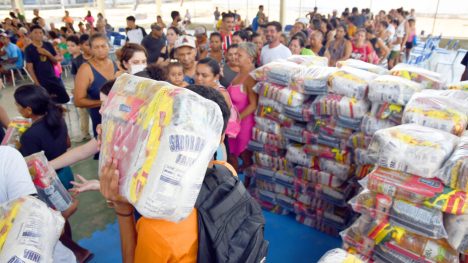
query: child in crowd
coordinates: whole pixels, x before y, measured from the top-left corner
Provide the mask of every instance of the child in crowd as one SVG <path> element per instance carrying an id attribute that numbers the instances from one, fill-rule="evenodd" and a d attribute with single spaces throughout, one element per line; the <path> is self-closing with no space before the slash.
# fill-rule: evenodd
<path id="1" fill-rule="evenodd" d="M 188 83 L 184 81 L 184 77 L 183 68 L 182 64 L 179 62 L 171 62 L 167 67 L 167 74 L 166 78 L 168 82 L 176 86 L 183 87 L 187 87 Z"/>

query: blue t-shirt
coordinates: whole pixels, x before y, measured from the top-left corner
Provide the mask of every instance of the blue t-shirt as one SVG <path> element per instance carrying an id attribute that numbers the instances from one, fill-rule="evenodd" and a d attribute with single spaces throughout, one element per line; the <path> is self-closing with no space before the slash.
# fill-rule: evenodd
<path id="1" fill-rule="evenodd" d="M 195 82 L 194 78 L 190 77 L 191 76 L 184 75 L 184 81 L 190 85 L 195 84 Z"/>
<path id="2" fill-rule="evenodd" d="M 10 42 L 5 48 L 5 51 L 9 59 L 14 58 L 18 58 L 15 64 L 16 68 L 23 68 L 24 62 L 22 53 L 18 46 Z"/>

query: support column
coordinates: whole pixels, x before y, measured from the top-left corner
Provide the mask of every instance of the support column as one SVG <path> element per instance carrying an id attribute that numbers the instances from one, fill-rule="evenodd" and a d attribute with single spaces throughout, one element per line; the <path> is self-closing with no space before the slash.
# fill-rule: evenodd
<path id="1" fill-rule="evenodd" d="M 161 15 L 162 16 L 161 10 L 162 4 L 162 0 L 155 0 L 156 2 L 156 13 L 157 15 Z"/>
<path id="2" fill-rule="evenodd" d="M 24 14 L 24 8 L 23 1 L 21 0 L 13 0 L 11 1 L 14 9 L 19 9 L 21 14 L 25 15 Z"/>
<path id="3" fill-rule="evenodd" d="M 283 26 L 283 28 L 286 24 L 286 16 L 285 18 L 286 10 L 286 1 L 284 0 L 280 0 L 280 22 Z"/>
<path id="4" fill-rule="evenodd" d="M 97 5 L 97 9 L 99 13 L 103 14 L 104 18 L 105 16 L 105 0 L 96 0 Z"/>

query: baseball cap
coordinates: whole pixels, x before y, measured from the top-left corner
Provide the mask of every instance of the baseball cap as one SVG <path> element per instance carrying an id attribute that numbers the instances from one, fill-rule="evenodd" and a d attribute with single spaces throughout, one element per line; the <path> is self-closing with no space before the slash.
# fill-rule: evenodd
<path id="1" fill-rule="evenodd" d="M 7 33 L 5 32 L 7 31 L 1 30 L 0 33 L 0 37 L 9 37 Z"/>
<path id="2" fill-rule="evenodd" d="M 163 29 L 162 28 L 159 24 L 155 23 L 154 22 L 151 26 L 151 29 L 155 29 L 159 31 Z"/>
<path id="3" fill-rule="evenodd" d="M 179 37 L 175 43 L 175 47 L 176 49 L 182 47 L 187 47 L 196 48 L 195 40 L 193 36 L 183 35 Z"/>
<path id="4" fill-rule="evenodd" d="M 194 34 L 196 36 L 204 35 L 206 33 L 206 29 L 203 27 L 198 27 L 193 31 L 195 31 Z"/>

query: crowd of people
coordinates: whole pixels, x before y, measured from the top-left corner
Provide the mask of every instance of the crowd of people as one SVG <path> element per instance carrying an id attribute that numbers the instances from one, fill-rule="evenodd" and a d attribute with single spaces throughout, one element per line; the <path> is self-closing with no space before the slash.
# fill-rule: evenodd
<path id="1" fill-rule="evenodd" d="M 258 98 L 253 88 L 257 82 L 249 75 L 255 68 L 279 59 L 285 59 L 293 55 L 327 56 L 330 66 L 334 66 L 338 61 L 352 58 L 391 68 L 408 56 L 416 41 L 415 16 L 414 10 L 406 11 L 401 8 L 372 15 L 368 9 L 347 9 L 339 16 L 337 11 L 325 16 L 318 13 L 316 9 L 305 17 L 297 19 L 289 31 L 283 32 L 283 25 L 276 21 L 269 21 L 261 5 L 251 25 L 246 28 L 237 12 L 220 13 L 217 7 L 214 13 L 216 30 L 208 35 L 207 27 L 196 27 L 193 36 L 187 34 L 185 26 L 190 25 L 191 15 L 186 15 L 183 21 L 178 11 L 171 11 L 172 21 L 166 25 L 159 15 L 148 31 L 138 25 L 134 16 L 126 17 L 126 43 L 115 52 L 115 59 L 111 59 L 109 42 L 113 35 L 113 29 L 100 13 L 95 20 L 90 11 L 77 25 L 67 10 L 62 20 L 65 25 L 59 28 L 40 16 L 38 9 L 34 10 L 34 17 L 30 22 L 19 11 L 13 12 L 3 21 L 0 36 L 3 55 L 2 72 L 15 67 L 23 70 L 23 62 L 34 83 L 20 87 L 15 91 L 14 98 L 20 115 L 33 120 L 32 127 L 22 136 L 20 153 L 24 156 L 43 150 L 65 187 L 77 193 L 100 189 L 106 199 L 113 201 L 120 227 L 124 262 L 143 262 L 146 257 L 155 258 L 154 262 L 195 262 L 197 257 L 196 217 L 192 216 L 178 224 L 142 218 L 136 225 L 133 207 L 119 198 L 111 182 L 117 172 L 115 163 L 108 163 L 102 173 L 101 182 L 80 177 L 75 182 L 69 166 L 92 156 L 99 158 L 99 126 L 101 122 L 100 107 L 105 101 L 115 78 L 125 73 L 168 82 L 176 86 L 188 88 L 208 97 L 222 96 L 221 108 L 230 112 L 230 119 L 226 121 L 226 138 L 222 144 L 226 149 L 228 162 L 240 173 L 252 163 L 251 153 L 247 148 L 255 122 L 254 115 L 257 108 Z M 70 101 L 71 96 L 80 113 L 81 139 L 89 142 L 71 150 L 69 137 L 60 105 Z M 78 262 L 87 262 L 92 256 L 91 252 L 77 245 L 72 239 L 68 224 L 62 239 L 63 244 L 72 251 Z M 69 65 L 74 79 L 73 93 L 68 93 L 63 80 L 63 67 Z M 0 106 L 0 121 L 6 129 L 9 119 L 4 109 Z M 12 157 L 16 153 L 0 149 L 1 160 Z M 89 134 L 89 118 L 91 122 L 93 134 Z M 9 187 L 6 183 L 0 187 Z"/>

